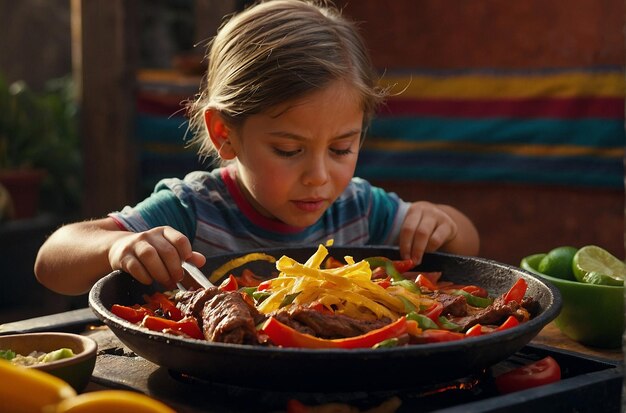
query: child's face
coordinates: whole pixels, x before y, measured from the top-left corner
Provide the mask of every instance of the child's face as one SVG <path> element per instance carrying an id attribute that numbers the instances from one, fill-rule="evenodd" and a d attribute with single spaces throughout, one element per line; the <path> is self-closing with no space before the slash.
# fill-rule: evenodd
<path id="1" fill-rule="evenodd" d="M 345 189 L 353 176 L 357 160 L 364 114 L 360 104 L 360 98 L 355 89 L 344 82 L 337 81 L 326 88 L 290 103 L 271 108 L 264 113 L 250 116 L 241 127 L 231 133 L 229 137 L 236 155 L 239 183 L 245 195 L 261 214 L 293 226 L 303 227 L 313 225 Z"/>

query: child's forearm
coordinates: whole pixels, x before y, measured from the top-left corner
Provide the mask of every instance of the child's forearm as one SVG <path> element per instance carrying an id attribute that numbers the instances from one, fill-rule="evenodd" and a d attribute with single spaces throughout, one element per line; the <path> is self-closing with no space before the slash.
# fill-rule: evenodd
<path id="1" fill-rule="evenodd" d="M 111 271 L 108 255 L 112 244 L 119 238 L 125 235 L 109 217 L 101 220 L 70 224 L 60 228 L 51 235 L 41 247 L 37 256 L 34 268 L 37 279 L 46 287 L 61 294 L 74 295 L 86 293 L 97 280 Z"/>

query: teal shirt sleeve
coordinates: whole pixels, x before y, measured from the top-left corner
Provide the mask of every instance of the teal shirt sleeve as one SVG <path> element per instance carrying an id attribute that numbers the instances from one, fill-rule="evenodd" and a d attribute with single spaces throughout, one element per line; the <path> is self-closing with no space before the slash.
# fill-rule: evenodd
<path id="1" fill-rule="evenodd" d="M 176 196 L 172 191 L 165 189 L 161 189 L 154 193 L 135 207 L 141 215 L 145 222 L 152 228 L 160 226 L 171 226 L 185 235 L 192 241 L 196 231 L 196 226 L 195 215 L 191 206 Z"/>
<path id="2" fill-rule="evenodd" d="M 147 198 L 139 203 L 134 207 L 126 207 L 120 212 L 111 214 L 111 216 L 118 220 L 126 227 L 130 230 L 137 232 L 145 231 L 151 228 L 162 226 L 170 226 L 179 231 L 193 241 L 196 231 L 196 217 L 194 203 L 189 199 L 187 191 L 183 191 L 178 195 L 169 188 L 165 186 L 157 186 L 154 192 Z"/>

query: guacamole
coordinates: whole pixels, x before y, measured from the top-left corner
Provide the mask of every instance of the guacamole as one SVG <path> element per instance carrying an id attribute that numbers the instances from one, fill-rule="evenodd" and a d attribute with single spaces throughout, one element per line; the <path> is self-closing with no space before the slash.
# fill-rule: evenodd
<path id="1" fill-rule="evenodd" d="M 73 357 L 75 354 L 70 348 L 62 348 L 47 353 L 39 351 L 34 351 L 27 355 L 18 354 L 10 349 L 4 350 L 0 349 L 0 358 L 8 360 L 17 365 L 30 366 L 56 361 L 62 359 Z"/>

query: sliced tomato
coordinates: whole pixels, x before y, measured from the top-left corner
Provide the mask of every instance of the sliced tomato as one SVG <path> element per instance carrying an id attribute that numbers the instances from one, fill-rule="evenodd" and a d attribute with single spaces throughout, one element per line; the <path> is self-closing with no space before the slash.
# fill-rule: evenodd
<path id="1" fill-rule="evenodd" d="M 507 372 L 495 378 L 495 383 L 497 388 L 500 393 L 509 393 L 539 386 L 555 382 L 561 379 L 561 369 L 557 362 L 552 357 L 548 356 L 538 361 L 530 364 Z"/>
<path id="2" fill-rule="evenodd" d="M 142 325 L 150 330 L 164 332 L 166 333 L 170 331 L 174 332 L 183 333 L 191 338 L 200 339 L 204 339 L 203 333 L 199 327 L 196 319 L 192 317 L 187 317 L 177 321 L 167 319 L 155 316 L 146 316 L 143 320 Z"/>
<path id="3" fill-rule="evenodd" d="M 234 291 L 238 290 L 239 287 L 237 279 L 233 274 L 229 274 L 229 277 L 222 282 L 218 288 L 223 291 Z"/>
<path id="4" fill-rule="evenodd" d="M 269 339 L 275 344 L 284 347 L 307 348 L 342 348 L 346 349 L 355 348 L 368 348 L 385 340 L 398 337 L 406 333 L 407 329 L 407 321 L 406 317 L 401 317 L 391 323 L 380 328 L 358 336 L 340 339 L 324 339 L 300 332 L 282 323 L 272 316 L 263 325 L 260 331 L 268 336 Z"/>
<path id="5" fill-rule="evenodd" d="M 522 299 L 523 299 L 527 289 L 527 282 L 523 278 L 519 278 L 510 289 L 504 296 L 504 302 L 507 303 L 513 301 L 517 301 L 515 302 L 521 303 Z"/>

